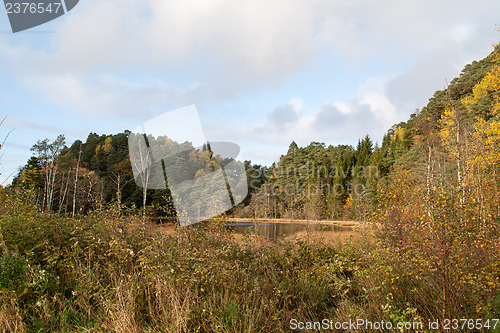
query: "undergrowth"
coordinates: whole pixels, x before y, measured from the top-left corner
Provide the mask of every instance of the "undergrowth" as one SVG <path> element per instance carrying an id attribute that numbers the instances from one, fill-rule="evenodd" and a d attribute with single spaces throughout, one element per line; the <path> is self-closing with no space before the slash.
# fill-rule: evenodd
<path id="1" fill-rule="evenodd" d="M 74 219 L 38 211 L 29 192 L 0 190 L 0 326 L 2 332 L 289 332 L 291 319 L 301 322 L 317 322 L 325 318 L 335 322 L 361 318 L 374 321 L 424 321 L 442 316 L 438 309 L 431 306 L 436 283 L 410 274 L 419 256 L 398 256 L 377 237 L 357 237 L 355 241 L 328 244 L 311 241 L 252 242 L 251 238 L 237 241 L 224 226 L 224 221 L 214 222 L 195 227 L 179 228 L 174 236 L 151 232 L 142 222 L 142 215 L 123 211 L 110 204 L 91 214 Z M 475 315 L 479 318 L 499 318 L 499 299 L 477 297 L 475 306 L 464 309 L 463 314 Z"/>

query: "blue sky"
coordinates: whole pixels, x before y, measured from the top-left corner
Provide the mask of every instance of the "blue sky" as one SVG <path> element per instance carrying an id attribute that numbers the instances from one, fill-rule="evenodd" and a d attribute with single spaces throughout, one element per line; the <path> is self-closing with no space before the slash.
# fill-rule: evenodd
<path id="1" fill-rule="evenodd" d="M 354 144 L 367 133 L 377 142 L 394 123 L 406 120 L 415 109 L 423 107 L 435 90 L 443 88 L 469 61 L 483 59 L 500 39 L 495 27 L 499 22 L 500 3 L 496 0 L 460 1 L 274 0 L 209 1 L 129 0 L 82 0 L 71 12 L 49 23 L 24 32 L 12 34 L 6 13 L 0 11 L 0 117 L 8 116 L 0 129 L 0 139 L 10 134 L 0 154 L 0 184 L 16 171 L 32 155 L 29 149 L 38 139 L 55 139 L 58 134 L 65 134 L 69 144 L 78 139 L 85 140 L 90 132 L 111 134 L 134 128 L 148 120 L 165 112 L 191 104 L 196 104 L 207 139 L 229 141 L 240 145 L 245 159 L 268 165 L 277 160 L 293 139 L 302 146 L 314 140 L 331 144 Z"/>

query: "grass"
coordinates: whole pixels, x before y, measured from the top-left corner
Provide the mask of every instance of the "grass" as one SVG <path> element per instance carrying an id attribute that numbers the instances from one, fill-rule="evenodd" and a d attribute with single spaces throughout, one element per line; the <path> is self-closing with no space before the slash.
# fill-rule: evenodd
<path id="1" fill-rule="evenodd" d="M 433 308 L 420 305 L 432 300 L 435 282 L 421 280 L 409 274 L 411 260 L 398 261 L 373 233 L 354 237 L 326 238 L 310 233 L 305 233 L 276 242 L 269 242 L 253 237 L 236 237 L 216 221 L 199 228 L 180 228 L 168 233 L 142 226 L 141 217 L 117 211 L 114 206 L 109 206 L 91 214 L 74 219 L 38 212 L 21 193 L 14 194 L 3 191 L 0 195 L 0 331 L 5 332 L 289 332 L 291 319 L 306 322 L 325 318 L 340 321 L 350 317 L 390 321 L 425 320 L 427 316 L 439 318 L 439 313 L 428 313 Z M 499 315 L 495 300 L 477 298 L 477 305 L 486 304 L 485 309 L 465 309 L 485 317 Z"/>
<path id="2" fill-rule="evenodd" d="M 346 296 L 357 294 L 356 286 L 349 282 L 356 265 L 353 254 L 341 248 L 301 241 L 264 242 L 247 237 L 238 240 L 219 223 L 213 222 L 202 228 L 182 228 L 173 233 L 164 233 L 140 226 L 140 217 L 126 216 L 108 207 L 90 215 L 74 219 L 38 212 L 35 208 L 23 203 L 23 198 L 3 194 L 0 220 L 2 247 L 0 281 L 1 295 L 0 325 L 6 331 L 31 332 L 233 332 L 287 332 L 290 319 L 309 320 L 335 316 L 335 310 Z"/>

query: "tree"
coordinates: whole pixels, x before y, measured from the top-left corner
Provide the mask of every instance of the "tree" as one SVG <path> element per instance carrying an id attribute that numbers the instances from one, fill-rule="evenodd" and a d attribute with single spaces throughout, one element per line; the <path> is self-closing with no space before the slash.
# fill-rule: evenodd
<path id="1" fill-rule="evenodd" d="M 113 178 L 112 180 L 116 185 L 116 196 L 118 207 L 121 208 L 122 200 L 122 193 L 123 189 L 132 178 L 130 160 L 128 159 L 122 161 L 115 165 L 114 170 L 112 174 Z M 124 179 L 128 177 L 128 180 Z"/>
<path id="2" fill-rule="evenodd" d="M 353 177 L 353 172 L 355 160 L 353 149 L 346 149 L 337 159 L 333 175 L 333 180 L 331 192 L 330 203 L 331 217 L 338 219 L 342 219 L 345 215 L 344 208 L 347 200 L 350 194 L 351 184 Z"/>
<path id="3" fill-rule="evenodd" d="M 146 136 L 139 134 L 132 134 L 128 137 L 131 141 L 134 148 L 131 152 L 132 156 L 131 155 L 131 160 L 132 166 L 135 170 L 137 174 L 136 179 L 140 185 L 142 189 L 142 198 L 143 218 L 145 221 L 146 215 L 146 206 L 148 186 L 150 179 L 150 175 L 152 160 L 150 149 L 153 138 L 148 136 L 148 143 L 145 142 Z"/>
<path id="4" fill-rule="evenodd" d="M 368 166 L 370 161 L 371 156 L 373 151 L 373 145 L 372 141 L 368 135 L 366 135 L 363 139 L 358 141 L 358 143 L 355 156 L 356 158 L 356 165 L 359 166 Z"/>
<path id="5" fill-rule="evenodd" d="M 47 209 L 52 209 L 56 187 L 56 179 L 59 163 L 60 152 L 65 145 L 65 139 L 64 135 L 59 135 L 51 144 L 49 139 L 39 140 L 31 149 L 36 155 L 41 164 L 42 169 L 45 176 L 44 183 L 44 193 L 42 206 L 42 210 Z"/>
<path id="6" fill-rule="evenodd" d="M 37 157 L 34 156 L 29 159 L 20 176 L 19 181 L 20 184 L 25 187 L 38 189 L 43 186 L 43 180 L 42 167 L 40 162 Z"/>
<path id="7" fill-rule="evenodd" d="M 497 97 L 500 90 L 500 71 L 494 61 L 498 46 L 493 55 L 482 61 L 467 67 L 459 79 L 453 80 L 446 90 L 437 92 L 426 107 L 404 127 L 398 127 L 393 131 L 389 154 L 398 146 L 402 147 L 401 153 L 393 155 L 393 167 L 389 170 L 386 185 L 380 187 L 378 213 L 383 236 L 384 245 L 390 253 L 397 254 L 389 260 L 401 271 L 396 277 L 392 276 L 390 286 L 386 291 L 406 304 L 414 304 L 421 316 L 465 317 L 486 311 L 495 311 L 490 302 L 498 293 L 498 245 L 500 214 L 500 118 L 497 111 Z M 426 298 L 403 291 L 410 285 L 418 289 L 426 288 Z M 404 277 L 404 283 L 398 283 L 400 277 Z M 408 137 L 412 137 L 411 142 L 405 142 Z"/>
<path id="8" fill-rule="evenodd" d="M 292 142 L 289 147 L 288 152 L 289 154 L 293 154 L 297 151 L 298 147 L 296 143 L 294 142 L 296 141 L 292 141 Z"/>
<path id="9" fill-rule="evenodd" d="M 77 190 L 78 180 L 80 165 L 81 158 L 82 152 L 82 144 L 80 141 L 80 146 L 78 156 L 75 173 L 74 188 L 73 195 L 72 212 L 72 216 L 74 219 L 75 215 L 76 209 L 76 204 Z"/>
<path id="10" fill-rule="evenodd" d="M 9 131 L 3 140 L 0 144 L 0 153 L 2 149 L 3 148 L 5 143 L 9 136 L 12 131 L 13 130 Z M 7 117 L 6 115 L 0 122 L 0 126 L 2 126 L 5 121 Z M 0 159 L 1 161 L 2 154 L 0 154 Z M 3 183 L 1 184 L 0 185 L 0 186 L 4 184 Z M 0 174 L 1 176 L 1 172 Z"/>

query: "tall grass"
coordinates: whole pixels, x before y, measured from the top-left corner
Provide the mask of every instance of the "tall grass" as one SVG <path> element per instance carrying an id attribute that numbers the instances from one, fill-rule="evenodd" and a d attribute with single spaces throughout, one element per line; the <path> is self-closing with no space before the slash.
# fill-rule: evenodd
<path id="1" fill-rule="evenodd" d="M 418 252 L 419 247 L 397 247 L 387 232 L 380 235 L 370 231 L 369 237 L 357 237 L 354 241 L 326 243 L 302 236 L 297 240 L 285 240 L 278 243 L 255 241 L 251 238 L 236 238 L 223 226 L 224 221 L 178 229 L 174 235 L 156 233 L 142 225 L 142 215 L 119 210 L 113 205 L 102 207 L 94 213 L 74 219 L 40 212 L 30 203 L 34 200 L 29 192 L 16 192 L 1 190 L 0 198 L 0 331 L 5 332 L 289 332 L 291 319 L 305 322 L 326 319 L 337 321 L 362 318 L 373 321 L 427 321 L 443 317 L 441 272 L 430 264 L 428 253 Z M 447 281 L 454 281 L 457 276 L 466 282 L 450 293 L 454 298 L 449 308 L 457 318 L 473 317 L 486 319 L 500 317 L 500 298 L 493 292 L 499 288 L 498 260 L 488 260 L 492 271 L 485 275 L 479 268 L 467 270 L 470 280 L 460 271 L 468 266 L 447 264 Z M 461 306 L 456 306 L 458 300 L 464 300 Z"/>
<path id="2" fill-rule="evenodd" d="M 2 213 L 0 220 L 3 268 L 0 274 L 1 301 L 0 324 L 4 331 L 31 332 L 66 332 L 71 331 L 102 332 L 288 332 L 290 319 L 313 321 L 323 318 L 334 318 L 336 309 L 344 299 L 356 296 L 360 289 L 356 283 L 355 274 L 359 264 L 355 253 L 344 248 L 304 242 L 261 243 L 253 244 L 251 240 L 236 242 L 229 231 L 216 222 L 204 226 L 180 229 L 174 236 L 153 233 L 141 226 L 140 216 L 126 215 L 110 206 L 90 215 L 73 219 L 39 212 L 30 203 L 29 193 L 14 193 L 3 191 L 1 199 Z"/>

